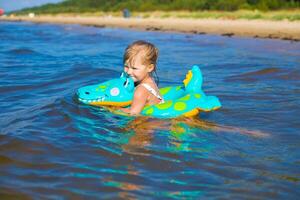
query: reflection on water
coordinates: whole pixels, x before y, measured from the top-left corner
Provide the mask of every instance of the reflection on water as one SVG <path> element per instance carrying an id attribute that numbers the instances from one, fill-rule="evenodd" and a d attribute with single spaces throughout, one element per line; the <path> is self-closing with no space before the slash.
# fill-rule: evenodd
<path id="1" fill-rule="evenodd" d="M 261 131 L 248 130 L 242 128 L 220 125 L 194 117 L 188 118 L 162 119 L 158 119 L 147 117 L 137 117 L 130 121 L 125 127 L 121 128 L 122 132 L 129 132 L 133 133 L 127 143 L 122 146 L 124 151 L 130 153 L 148 155 L 144 152 L 137 152 L 146 148 L 143 147 L 149 146 L 154 136 L 156 131 L 161 131 L 165 133 L 168 138 L 168 144 L 167 148 L 170 152 L 183 151 L 196 151 L 189 146 L 189 141 L 193 141 L 193 138 L 199 140 L 198 136 L 194 134 L 192 129 L 200 131 L 207 134 L 212 133 L 227 133 L 242 134 L 246 134 L 253 137 L 267 137 L 270 135 Z M 204 152 L 209 150 L 212 146 L 204 146 L 207 148 L 202 148 Z M 200 138 L 205 144 L 206 140 Z"/>
<path id="2" fill-rule="evenodd" d="M 298 115 L 300 108 L 299 87 L 300 43 L 275 40 L 251 39 L 234 37 L 230 38 L 210 35 L 196 35 L 154 32 L 143 32 L 118 29 L 87 27 L 75 25 L 62 25 L 0 22 L 0 105 L 0 199 L 165 199 L 217 199 L 221 198 L 236 199 L 251 199 L 255 198 L 270 199 L 297 199 L 299 195 L 300 145 Z M 198 117 L 171 119 L 166 120 L 143 117 L 132 118 L 115 115 L 103 109 L 79 104 L 74 97 L 76 90 L 80 87 L 108 80 L 118 76 L 122 68 L 122 53 L 127 45 L 136 39 L 146 39 L 156 44 L 160 50 L 158 69 L 161 86 L 180 85 L 190 67 L 195 64 L 200 65 L 204 76 L 204 90 L 210 95 L 218 95 L 224 107 L 212 113 L 201 113 Z"/>

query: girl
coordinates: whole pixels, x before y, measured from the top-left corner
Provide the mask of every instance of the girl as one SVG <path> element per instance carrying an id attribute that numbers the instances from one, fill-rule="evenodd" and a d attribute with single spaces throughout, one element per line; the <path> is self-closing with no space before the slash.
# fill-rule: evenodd
<path id="1" fill-rule="evenodd" d="M 121 108 L 120 110 L 127 113 L 131 115 L 138 115 L 146 105 L 150 105 L 162 103 L 163 99 L 160 93 L 157 85 L 152 74 L 156 73 L 156 66 L 158 55 L 158 49 L 152 44 L 148 42 L 139 40 L 133 43 L 126 48 L 123 58 L 124 67 L 124 71 L 134 80 L 136 86 L 131 106 L 130 108 Z"/>

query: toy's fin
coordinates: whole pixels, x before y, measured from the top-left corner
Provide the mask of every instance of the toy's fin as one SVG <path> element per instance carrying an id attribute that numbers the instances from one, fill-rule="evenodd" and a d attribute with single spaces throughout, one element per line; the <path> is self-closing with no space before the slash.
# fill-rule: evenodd
<path id="1" fill-rule="evenodd" d="M 194 65 L 191 70 L 189 70 L 186 76 L 186 77 L 183 82 L 186 90 L 189 92 L 198 92 L 202 93 L 202 84 L 203 80 L 202 75 L 200 68 L 196 65 Z"/>

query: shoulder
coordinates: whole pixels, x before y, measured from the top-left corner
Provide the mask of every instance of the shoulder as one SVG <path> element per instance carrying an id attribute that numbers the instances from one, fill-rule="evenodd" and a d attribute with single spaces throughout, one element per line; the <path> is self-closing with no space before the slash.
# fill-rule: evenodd
<path id="1" fill-rule="evenodd" d="M 144 98 L 148 96 L 149 95 L 149 91 L 146 89 L 148 88 L 146 88 L 142 85 L 138 85 L 135 90 L 134 95 L 136 97 L 140 97 Z"/>

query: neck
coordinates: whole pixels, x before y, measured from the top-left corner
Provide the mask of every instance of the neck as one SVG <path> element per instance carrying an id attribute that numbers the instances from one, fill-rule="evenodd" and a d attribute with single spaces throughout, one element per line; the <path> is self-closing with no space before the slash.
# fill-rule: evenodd
<path id="1" fill-rule="evenodd" d="M 135 86 L 136 86 L 143 83 L 148 83 L 146 82 L 150 83 L 148 82 L 153 82 L 153 80 L 151 76 L 148 76 L 146 77 L 142 80 L 138 82 L 135 82 Z"/>
<path id="2" fill-rule="evenodd" d="M 144 78 L 140 83 L 152 82 L 153 80 L 151 76 L 148 76 Z"/>

